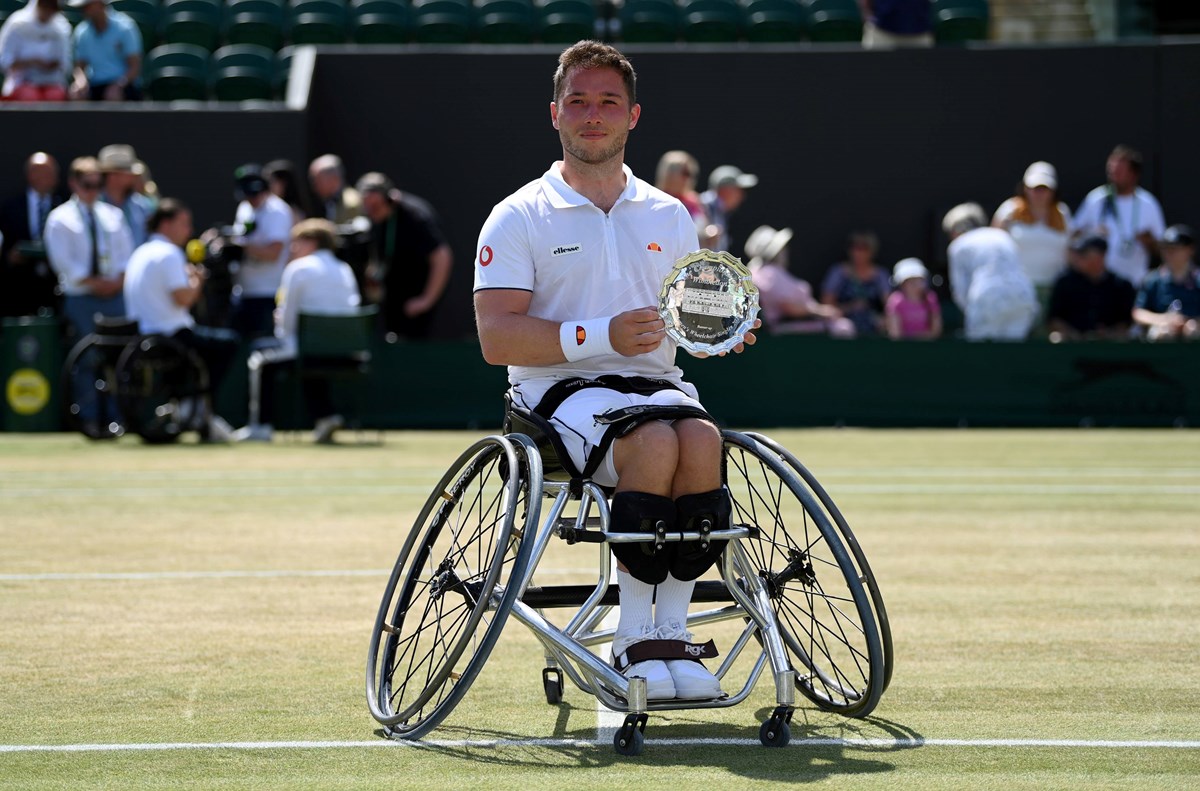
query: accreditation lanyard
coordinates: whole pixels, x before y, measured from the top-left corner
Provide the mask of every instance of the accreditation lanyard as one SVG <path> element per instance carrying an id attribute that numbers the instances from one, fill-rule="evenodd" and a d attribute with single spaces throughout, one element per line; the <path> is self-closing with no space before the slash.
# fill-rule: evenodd
<path id="1" fill-rule="evenodd" d="M 1132 204 L 1131 209 L 1131 218 L 1128 235 L 1123 238 L 1121 250 L 1122 254 L 1126 254 L 1126 248 L 1130 247 L 1137 234 L 1139 207 L 1140 203 L 1136 189 L 1131 195 Z M 1111 188 L 1104 206 L 1110 209 L 1113 216 L 1114 225 L 1118 238 L 1121 238 L 1120 218 L 1117 203 L 1118 197 Z"/>

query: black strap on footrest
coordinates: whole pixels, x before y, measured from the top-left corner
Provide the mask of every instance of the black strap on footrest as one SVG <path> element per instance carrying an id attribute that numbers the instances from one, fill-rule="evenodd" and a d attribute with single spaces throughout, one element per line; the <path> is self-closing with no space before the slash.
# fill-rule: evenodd
<path id="1" fill-rule="evenodd" d="M 691 643 L 681 640 L 646 640 L 633 644 L 626 650 L 624 658 L 626 663 L 631 665 L 643 661 L 656 659 L 665 660 L 698 660 L 719 657 L 714 641 L 710 639 L 706 643 L 700 644 Z"/>

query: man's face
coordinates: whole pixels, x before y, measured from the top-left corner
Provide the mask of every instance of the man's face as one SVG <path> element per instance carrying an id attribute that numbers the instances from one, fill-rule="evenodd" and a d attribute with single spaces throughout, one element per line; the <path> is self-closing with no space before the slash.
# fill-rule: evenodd
<path id="1" fill-rule="evenodd" d="M 1112 155 L 1107 162 L 1107 174 L 1110 181 L 1120 189 L 1127 189 L 1136 185 L 1138 177 L 1134 168 L 1126 158 Z"/>
<path id="2" fill-rule="evenodd" d="M 323 201 L 329 200 L 338 194 L 342 188 L 342 180 L 336 171 L 327 170 L 311 174 L 310 179 L 314 193 Z"/>
<path id="3" fill-rule="evenodd" d="M 164 221 L 160 226 L 160 232 L 172 242 L 180 247 L 184 246 L 193 235 L 193 222 L 191 212 L 186 210 L 180 212 L 172 219 Z"/>
<path id="4" fill-rule="evenodd" d="M 90 205 L 96 200 L 102 187 L 102 175 L 98 172 L 86 172 L 71 178 L 71 190 L 84 203 Z"/>
<path id="5" fill-rule="evenodd" d="M 134 189 L 135 176 L 132 172 L 122 171 L 110 171 L 104 174 L 106 191 L 113 195 L 124 197 L 129 195 Z"/>
<path id="6" fill-rule="evenodd" d="M 82 7 L 81 11 L 84 18 L 94 23 L 106 17 L 106 4 L 97 0 L 89 3 Z"/>
<path id="7" fill-rule="evenodd" d="M 52 160 L 45 158 L 30 162 L 27 169 L 27 181 L 30 187 L 36 192 L 43 195 L 52 192 L 58 183 L 58 169 Z"/>
<path id="8" fill-rule="evenodd" d="M 1177 244 L 1161 244 L 1160 249 L 1164 262 L 1171 266 L 1186 266 L 1192 259 L 1195 251 L 1195 247 L 1191 245 Z"/>
<path id="9" fill-rule="evenodd" d="M 595 165 L 622 158 L 629 132 L 636 126 L 640 113 L 640 105 L 630 105 L 624 82 L 618 72 L 609 68 L 583 69 L 576 68 L 570 72 L 564 81 L 561 99 L 551 104 L 552 125 L 558 130 L 565 154 L 583 163 Z"/>
<path id="10" fill-rule="evenodd" d="M 718 188 L 717 192 L 726 211 L 731 213 L 737 210 L 744 201 L 745 197 L 745 189 L 735 184 L 728 184 Z"/>
<path id="11" fill-rule="evenodd" d="M 366 216 L 373 221 L 377 222 L 387 217 L 390 207 L 386 196 L 382 193 L 375 190 L 365 190 L 361 196 L 363 209 Z"/>

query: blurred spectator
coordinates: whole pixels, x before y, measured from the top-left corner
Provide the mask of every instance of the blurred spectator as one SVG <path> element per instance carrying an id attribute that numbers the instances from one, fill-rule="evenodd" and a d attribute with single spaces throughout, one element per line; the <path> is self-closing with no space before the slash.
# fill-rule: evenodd
<path id="1" fill-rule="evenodd" d="M 927 340 L 939 338 L 942 332 L 942 319 L 940 305 L 936 295 L 928 286 L 928 270 L 918 258 L 906 258 L 898 262 L 893 269 L 893 280 L 897 289 L 889 296 L 885 306 L 885 313 L 888 336 L 894 340 L 908 339 Z"/>
<path id="2" fill-rule="evenodd" d="M 107 145 L 99 151 L 98 160 L 104 180 L 104 185 L 101 200 L 121 210 L 129 226 L 135 248 L 144 243 L 149 235 L 147 223 L 154 210 L 154 203 L 137 191 L 137 171 L 140 164 L 133 147 L 122 144 Z"/>
<path id="3" fill-rule="evenodd" d="M 763 323 L 768 332 L 775 334 L 794 334 L 827 333 L 834 337 L 851 338 L 855 333 L 853 324 L 842 316 L 837 308 L 823 305 L 814 298 L 809 283 L 788 273 L 788 245 L 794 232 L 787 228 L 777 230 L 767 224 L 756 229 L 750 236 L 745 245 L 754 284 L 758 287 Z"/>
<path id="4" fill-rule="evenodd" d="M 203 273 L 186 260 L 183 248 L 192 237 L 193 227 L 191 211 L 181 202 L 167 197 L 162 200 L 148 219 L 150 238 L 133 252 L 126 270 L 123 291 L 128 316 L 136 320 L 140 333 L 165 335 L 196 351 L 208 369 L 209 390 L 205 395 L 204 410 L 205 426 L 201 433 L 209 440 L 226 441 L 232 437 L 232 428 L 213 411 L 211 394 L 219 388 L 238 350 L 240 338 L 231 330 L 197 325 L 190 311 L 200 298 L 203 290 Z"/>
<path id="5" fill-rule="evenodd" d="M 295 167 L 289 160 L 280 159 L 269 162 L 263 166 L 263 173 L 267 180 L 271 192 L 288 204 L 292 211 L 293 219 L 293 225 L 307 216 L 304 206 L 306 205 Z"/>
<path id="6" fill-rule="evenodd" d="M 1109 245 L 1103 236 L 1089 235 L 1075 239 L 1072 245 L 1071 266 L 1055 283 L 1051 297 L 1047 324 L 1052 341 L 1102 338 L 1117 339 L 1128 337 L 1132 319 L 1131 315 L 1135 299 L 1135 291 L 1130 283 L 1107 269 L 1105 260 Z"/>
<path id="7" fill-rule="evenodd" d="M 932 25 L 930 0 L 858 0 L 864 24 L 863 29 L 862 46 L 867 49 L 882 49 L 932 47 L 935 42 Z"/>
<path id="8" fill-rule="evenodd" d="M 1132 317 L 1136 324 L 1146 328 L 1146 337 L 1151 341 L 1200 338 L 1200 274 L 1195 261 L 1195 235 L 1187 225 L 1172 225 L 1166 229 L 1159 245 L 1163 261 L 1162 265 L 1150 273 L 1143 281 L 1137 295 Z"/>
<path id="9" fill-rule="evenodd" d="M 145 162 L 139 160 L 135 163 L 134 172 L 134 190 L 150 202 L 152 208 L 157 206 L 159 199 L 159 190 L 151 172 Z"/>
<path id="10" fill-rule="evenodd" d="M 361 197 L 355 189 L 346 185 L 344 168 L 341 158 L 332 154 L 325 154 L 314 159 L 309 168 L 309 182 L 313 193 L 314 207 L 309 216 L 325 218 L 338 225 L 349 223 L 355 218 L 363 214 Z"/>
<path id="11" fill-rule="evenodd" d="M 390 179 L 382 173 L 367 173 L 358 181 L 357 190 L 361 197 L 365 216 L 371 221 L 371 247 L 366 280 L 368 301 L 380 304 L 385 331 L 391 340 L 398 338 L 415 340 L 429 338 L 434 308 L 445 290 L 452 269 L 452 253 L 437 223 L 437 216 L 427 202 L 416 196 L 395 189 Z"/>
<path id="12" fill-rule="evenodd" d="M 82 9 L 83 19 L 75 28 L 73 38 L 75 65 L 71 95 L 76 98 L 98 101 L 136 101 L 142 98 L 141 82 L 140 78 L 143 47 L 140 31 L 136 23 L 122 12 L 109 8 L 107 0 L 70 0 L 70 6 Z"/>
<path id="13" fill-rule="evenodd" d="M 248 163 L 235 171 L 235 193 L 239 200 L 234 225 L 242 232 L 237 241 L 244 250 L 234 277 L 232 315 L 232 327 L 244 338 L 251 340 L 273 334 L 273 312 L 285 265 L 289 258 L 288 247 L 292 225 L 292 210 L 282 199 L 272 193 L 260 166 Z"/>
<path id="14" fill-rule="evenodd" d="M 950 285 L 954 301 L 963 310 L 967 340 L 1022 340 L 1028 336 L 1037 315 L 1036 296 L 1031 282 L 1022 268 L 1016 243 L 1006 231 L 988 226 L 982 207 L 975 203 L 965 203 L 952 208 L 943 218 L 943 230 L 951 240 L 948 249 Z"/>
<path id="15" fill-rule="evenodd" d="M 695 188 L 700 166 L 696 159 L 686 151 L 667 151 L 660 159 L 657 167 L 655 186 L 683 203 L 695 225 L 701 248 L 709 247 L 717 241 L 717 228 L 710 224 L 707 212 Z"/>
<path id="16" fill-rule="evenodd" d="M 732 240 L 729 233 L 729 218 L 742 204 L 746 197 L 746 191 L 757 185 L 758 179 L 756 175 L 742 172 L 739 168 L 731 165 L 722 165 L 713 170 L 709 177 L 709 189 L 701 195 L 701 201 L 708 216 L 709 223 L 716 226 L 715 241 L 712 249 L 731 252 Z M 711 239 L 715 236 L 710 231 L 706 236 Z"/>
<path id="17" fill-rule="evenodd" d="M 1008 231 L 1017 245 L 1022 267 L 1034 286 L 1043 315 L 1056 278 L 1066 269 L 1071 215 L 1067 205 L 1059 201 L 1057 195 L 1058 182 L 1055 168 L 1050 163 L 1038 161 L 1029 165 L 1024 174 L 1018 194 L 1003 202 L 993 216 L 992 225 Z"/>
<path id="18" fill-rule="evenodd" d="M 1152 254 L 1156 251 L 1156 242 L 1166 228 L 1159 200 L 1139 185 L 1143 162 L 1141 153 L 1125 145 L 1118 145 L 1109 156 L 1106 165 L 1108 183 L 1091 191 L 1080 205 L 1072 224 L 1073 235 L 1080 237 L 1095 233 L 1108 241 L 1107 267 L 1110 271 L 1137 286 L 1147 273 Z"/>
<path id="19" fill-rule="evenodd" d="M 6 75 L 0 92 L 0 99 L 25 102 L 44 101 L 66 101 L 68 97 L 66 88 L 71 69 L 71 26 L 59 11 L 58 0 L 29 0 L 26 6 L 12 13 L 0 27 L 0 71 Z"/>
<path id="20" fill-rule="evenodd" d="M 291 253 L 293 258 L 284 270 L 278 306 L 274 316 L 275 346 L 253 351 L 248 360 L 250 384 L 249 423 L 234 434 L 239 441 L 270 441 L 273 433 L 271 418 L 273 368 L 289 363 L 297 356 L 298 317 L 301 312 L 334 315 L 346 314 L 360 304 L 360 296 L 353 272 L 348 264 L 338 259 L 334 253 L 337 243 L 336 226 L 324 219 L 308 219 L 297 224 L 291 232 Z M 305 379 L 302 383 L 306 403 L 315 423 L 314 440 L 319 443 L 331 442 L 335 431 L 343 425 L 343 419 L 334 412 L 328 380 Z"/>
<path id="21" fill-rule="evenodd" d="M 57 277 L 47 260 L 43 236 L 46 223 L 51 211 L 67 199 L 59 190 L 59 167 L 55 159 L 44 152 L 37 152 L 30 156 L 25 165 L 26 188 L 0 205 L 0 234 L 4 235 L 0 248 L 0 316 L 36 315 L 42 308 L 58 312 Z"/>
<path id="22" fill-rule="evenodd" d="M 891 288 L 887 272 L 875 263 L 874 258 L 878 251 L 879 242 L 876 235 L 869 231 L 855 231 L 849 235 L 847 251 L 848 260 L 834 265 L 827 274 L 821 286 L 821 303 L 835 307 L 854 324 L 858 336 L 866 337 L 880 335 L 884 330 L 884 305 Z"/>
<path id="23" fill-rule="evenodd" d="M 78 338 L 94 330 L 96 315 L 118 317 L 126 314 L 122 293 L 124 274 L 133 246 L 128 224 L 119 210 L 98 200 L 102 184 L 102 177 L 96 158 L 83 157 L 72 161 L 68 178 L 73 197 L 50 212 L 45 226 L 44 239 L 50 264 L 58 276 L 66 319 Z"/>

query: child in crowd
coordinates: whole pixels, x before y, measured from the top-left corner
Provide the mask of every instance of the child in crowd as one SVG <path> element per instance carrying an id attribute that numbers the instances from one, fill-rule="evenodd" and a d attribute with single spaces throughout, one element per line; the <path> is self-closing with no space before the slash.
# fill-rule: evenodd
<path id="1" fill-rule="evenodd" d="M 928 270 L 918 258 L 906 258 L 896 264 L 893 271 L 893 282 L 896 288 L 886 301 L 885 308 L 886 325 L 889 337 L 893 339 L 936 339 L 942 334 L 942 319 L 940 307 L 937 297 L 928 287 Z"/>

